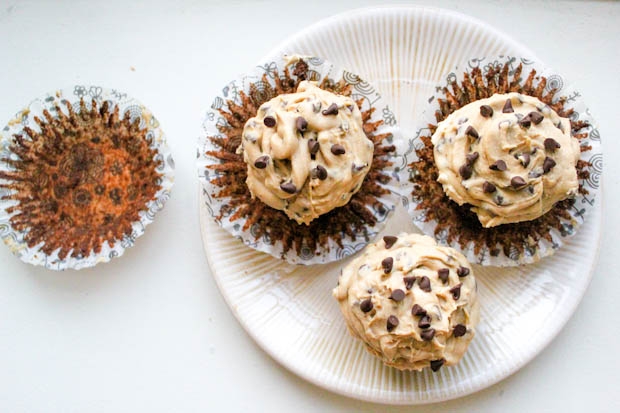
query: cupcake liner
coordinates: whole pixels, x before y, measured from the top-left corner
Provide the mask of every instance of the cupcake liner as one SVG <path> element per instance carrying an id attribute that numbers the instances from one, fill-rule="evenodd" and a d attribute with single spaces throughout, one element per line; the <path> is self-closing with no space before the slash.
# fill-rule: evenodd
<path id="1" fill-rule="evenodd" d="M 491 254 L 490 249 L 484 246 L 477 254 L 474 249 L 474 242 L 470 241 L 463 249 L 457 240 L 449 241 L 446 229 L 437 231 L 438 222 L 427 218 L 425 209 L 418 209 L 419 204 L 412 196 L 415 186 L 411 179 L 416 172 L 409 167 L 400 172 L 402 202 L 417 226 L 425 233 L 436 238 L 442 244 L 451 246 L 462 252 L 470 261 L 481 265 L 498 266 L 512 266 L 533 263 L 544 257 L 552 255 L 570 237 L 574 235 L 587 216 L 592 211 L 599 192 L 602 169 L 602 157 L 600 135 L 596 125 L 579 91 L 569 81 L 553 70 L 540 63 L 524 57 L 512 56 L 499 56 L 497 57 L 474 57 L 454 68 L 436 88 L 436 93 L 428 99 L 429 105 L 419 120 L 415 135 L 409 142 L 409 147 L 405 154 L 407 165 L 419 160 L 415 150 L 423 147 L 422 137 L 432 135 L 429 125 L 437 125 L 435 114 L 439 109 L 438 98 L 445 99 L 444 88 L 449 88 L 455 80 L 459 85 L 464 78 L 464 72 L 470 73 L 473 68 L 480 68 L 484 77 L 491 67 L 509 65 L 509 74 L 512 75 L 519 64 L 523 64 L 522 82 L 532 70 L 536 70 L 536 80 L 544 76 L 547 80 L 545 88 L 547 92 L 557 89 L 553 102 L 562 97 L 566 99 L 564 107 L 575 109 L 570 118 L 571 122 L 586 121 L 589 126 L 580 130 L 579 133 L 587 133 L 586 137 L 580 140 L 580 145 L 590 145 L 591 149 L 581 153 L 581 159 L 589 164 L 585 169 L 590 173 L 587 179 L 579 179 L 579 184 L 588 191 L 587 195 L 579 193 L 576 197 L 573 206 L 569 209 L 570 219 L 562 219 L 562 230 L 554 228 L 550 230 L 551 241 L 541 238 L 538 242 L 536 248 L 526 247 L 521 254 L 515 246 L 510 248 L 509 254 L 505 254 L 498 244 L 499 254 Z"/>
<path id="2" fill-rule="evenodd" d="M 0 132 L 0 159 L 17 157 L 11 151 L 10 146 L 14 141 L 14 136 L 23 134 L 26 126 L 39 133 L 40 129 L 34 118 L 45 119 L 42 111 L 47 110 L 56 118 L 56 106 L 59 106 L 62 112 L 67 114 L 66 101 L 70 104 L 76 113 L 80 111 L 80 102 L 83 98 L 88 110 L 93 99 L 99 107 L 107 101 L 111 112 L 118 105 L 120 119 L 129 111 L 131 122 L 139 118 L 141 129 L 147 129 L 146 137 L 149 141 L 149 147 L 157 151 L 156 159 L 160 161 L 156 171 L 161 175 L 159 183 L 160 187 L 154 198 L 146 204 L 146 209 L 139 213 L 139 220 L 131 223 L 132 233 L 116 240 L 112 245 L 107 241 L 103 242 L 100 253 L 91 251 L 89 255 L 72 257 L 70 252 L 63 260 L 59 256 L 60 247 L 49 255 L 42 251 L 43 242 L 30 248 L 25 241 L 26 230 L 19 231 L 13 228 L 10 219 L 13 215 L 7 212 L 7 208 L 16 205 L 17 201 L 0 199 L 0 236 L 11 251 L 23 261 L 35 265 L 42 265 L 51 270 L 80 269 L 94 266 L 99 263 L 106 262 L 123 254 L 127 248 L 133 246 L 137 238 L 143 234 L 146 226 L 152 222 L 156 213 L 161 210 L 169 197 L 174 178 L 174 162 L 163 133 L 157 120 L 147 108 L 138 101 L 124 93 L 114 89 L 107 89 L 99 86 L 75 85 L 75 86 L 53 92 L 34 100 L 24 109 L 18 112 Z M 10 172 L 13 168 L 0 160 L 0 171 Z M 11 190 L 0 188 L 0 198 L 11 193 Z"/>
<path id="3" fill-rule="evenodd" d="M 293 67 L 289 66 L 290 59 L 286 56 L 276 60 L 262 63 L 249 72 L 228 83 L 206 113 L 203 124 L 205 133 L 198 141 L 198 176 L 203 188 L 203 198 L 210 215 L 220 226 L 250 247 L 291 263 L 304 265 L 326 263 L 342 259 L 360 250 L 377 236 L 394 210 L 399 198 L 398 186 L 399 172 L 406 164 L 403 154 L 404 140 L 400 138 L 395 115 L 376 89 L 353 73 L 317 57 L 303 57 L 304 62 L 308 64 L 308 80 L 320 82 L 326 79 L 336 82 L 342 79 L 346 83 L 352 86 L 351 96 L 355 101 L 363 99 L 362 112 L 370 109 L 374 109 L 369 122 L 383 121 L 374 134 L 388 134 L 383 143 L 387 145 L 394 145 L 396 149 L 389 157 L 392 165 L 381 170 L 392 179 L 388 182 L 379 184 L 389 192 L 377 198 L 384 206 L 384 210 L 366 207 L 377 220 L 375 226 L 366 226 L 367 234 L 355 233 L 355 239 L 343 233 L 341 246 L 331 237 L 325 246 L 317 242 L 317 246 L 314 250 L 304 243 L 299 254 L 293 247 L 286 252 L 283 243 L 279 240 L 272 244 L 268 234 L 256 237 L 258 229 L 256 224 L 244 230 L 247 219 L 233 217 L 240 207 L 229 208 L 230 197 L 220 198 L 215 196 L 222 188 L 211 181 L 221 175 L 207 167 L 221 163 L 220 160 L 206 153 L 218 149 L 211 139 L 223 136 L 217 127 L 228 123 L 221 114 L 221 110 L 228 111 L 230 102 L 236 105 L 241 105 L 241 92 L 250 93 L 251 88 L 255 88 L 260 92 L 270 89 L 276 84 L 276 78 L 284 79 L 287 66 L 293 73 Z M 290 225 L 298 225 L 294 221 L 290 219 Z"/>

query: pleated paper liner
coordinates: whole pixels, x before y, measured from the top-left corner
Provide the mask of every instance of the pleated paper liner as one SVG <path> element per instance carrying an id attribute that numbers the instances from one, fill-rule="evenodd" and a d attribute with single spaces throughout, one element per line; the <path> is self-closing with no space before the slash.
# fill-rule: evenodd
<path id="1" fill-rule="evenodd" d="M 302 57 L 308 68 L 291 64 L 287 56 L 262 63 L 249 72 L 228 83 L 214 100 L 204 119 L 204 133 L 198 144 L 198 175 L 210 215 L 224 229 L 250 247 L 294 264 L 311 264 L 326 263 L 342 259 L 360 250 L 378 235 L 392 213 L 398 200 L 398 171 L 404 166 L 403 147 L 393 112 L 374 87 L 353 73 L 318 57 Z M 261 104 L 282 93 L 295 93 L 298 82 L 305 78 L 316 82 L 323 88 L 346 94 L 348 89 L 353 100 L 359 102 L 362 114 L 367 113 L 371 117 L 364 124 L 372 130 L 367 135 L 380 141 L 375 147 L 373 164 L 359 192 L 354 195 L 349 203 L 317 218 L 307 227 L 290 219 L 283 212 L 264 206 L 258 198 L 253 199 L 245 184 L 246 170 L 242 155 L 234 153 L 241 140 L 235 141 L 234 136 L 240 137 L 243 124 L 255 114 L 247 106 L 258 108 Z M 240 172 L 236 175 L 215 170 L 218 165 L 236 163 Z M 267 216 L 250 221 L 249 214 L 242 211 L 265 207 Z M 363 212 L 358 214 L 351 206 L 352 202 L 363 203 Z M 370 192 L 368 181 L 373 179 L 370 183 L 378 185 L 382 193 Z M 343 217 L 344 226 L 337 228 L 331 224 L 339 216 Z M 225 117 L 232 116 L 240 125 L 233 127 Z M 220 191 L 234 189 L 231 194 L 221 195 Z M 373 202 L 364 201 L 364 195 L 371 195 Z M 370 214 L 374 223 L 364 218 L 364 214 Z M 385 152 L 381 150 L 392 146 L 394 150 Z M 357 221 L 349 223 L 346 217 L 352 217 Z"/>
<path id="2" fill-rule="evenodd" d="M 415 135 L 410 141 L 406 157 L 409 167 L 401 173 L 403 203 L 417 226 L 426 234 L 434 237 L 441 243 L 458 249 L 472 262 L 482 265 L 501 266 L 512 266 L 533 263 L 552 254 L 574 235 L 590 213 L 598 196 L 600 175 L 602 171 L 602 155 L 598 130 L 581 95 L 575 87 L 558 73 L 540 63 L 523 57 L 507 56 L 492 57 L 474 57 L 455 67 L 435 89 L 436 93 L 428 99 L 429 105 L 418 121 L 418 128 Z M 564 100 L 563 111 L 573 110 L 569 118 L 573 127 L 573 136 L 579 137 L 580 145 L 586 149 L 581 152 L 581 162 L 577 165 L 580 189 L 573 202 L 558 203 L 552 210 L 537 220 L 530 222 L 504 225 L 487 229 L 479 224 L 475 215 L 453 202 L 444 194 L 440 202 L 429 202 L 429 193 L 443 193 L 441 184 L 433 180 L 431 173 L 418 173 L 434 166 L 432 157 L 419 156 L 426 145 L 421 138 L 433 136 L 429 125 L 437 125 L 436 112 L 441 110 L 439 100 L 446 98 L 445 87 L 453 94 L 453 81 L 463 88 L 464 73 L 471 73 L 474 68 L 480 68 L 484 80 L 491 69 L 498 71 L 494 78 L 497 83 L 501 80 L 499 72 L 506 64 L 508 68 L 507 86 L 520 65 L 523 69 L 518 79 L 513 79 L 522 87 L 531 71 L 537 71 L 533 87 L 520 93 L 534 95 L 538 93 L 544 96 L 555 91 L 552 103 Z M 440 209 L 447 211 L 448 216 L 461 218 L 440 223 L 434 219 Z M 488 245 L 485 239 L 501 232 L 508 235 L 496 244 Z M 529 230 L 534 222 L 536 231 Z M 424 181 L 425 190 L 420 184 L 420 180 Z M 483 235 L 476 238 L 475 231 Z M 427 149 L 433 150 L 430 142 Z"/>
<path id="3" fill-rule="evenodd" d="M 0 133 L 0 236 L 11 251 L 24 262 L 56 270 L 87 268 L 120 256 L 142 235 L 169 197 L 174 178 L 174 162 L 158 121 L 146 107 L 133 98 L 118 90 L 86 85 L 75 86 L 53 92 L 34 100 L 12 118 Z M 145 141 L 135 140 L 136 135 Z"/>

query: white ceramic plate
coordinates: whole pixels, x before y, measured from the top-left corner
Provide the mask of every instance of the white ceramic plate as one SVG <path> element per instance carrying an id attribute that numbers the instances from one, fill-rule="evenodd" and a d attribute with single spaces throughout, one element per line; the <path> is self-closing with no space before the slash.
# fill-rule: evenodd
<path id="1" fill-rule="evenodd" d="M 488 387 L 518 370 L 537 354 L 555 337 L 574 311 L 589 283 L 597 256 L 601 225 L 600 201 L 576 236 L 572 238 L 553 256 L 537 264 L 512 268 L 475 267 L 482 309 L 482 320 L 468 352 L 459 365 L 442 369 L 438 372 L 403 372 L 387 367 L 365 351 L 362 344 L 349 336 L 331 291 L 336 284 L 340 268 L 350 260 L 306 267 L 290 265 L 246 247 L 209 219 L 204 202 L 201 202 L 201 221 L 205 250 L 214 276 L 231 309 L 242 325 L 263 349 L 279 362 L 300 376 L 324 388 L 352 397 L 377 402 L 397 404 L 422 404 L 459 397 Z M 424 109 L 425 101 L 442 74 L 469 56 L 509 54 L 532 56 L 531 52 L 498 31 L 470 17 L 439 9 L 398 7 L 365 9 L 330 18 L 304 30 L 273 51 L 267 59 L 288 51 L 321 56 L 355 70 L 381 89 L 399 118 L 404 136 L 410 136 L 415 127 L 414 121 Z M 417 232 L 404 208 L 399 208 L 383 233 L 395 233 L 405 230 Z"/>

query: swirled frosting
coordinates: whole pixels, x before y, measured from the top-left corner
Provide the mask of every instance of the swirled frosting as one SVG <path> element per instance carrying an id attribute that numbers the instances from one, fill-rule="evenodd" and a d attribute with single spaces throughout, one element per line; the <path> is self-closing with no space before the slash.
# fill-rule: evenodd
<path id="1" fill-rule="evenodd" d="M 241 146 L 247 166 L 247 185 L 252 195 L 273 208 L 284 211 L 288 217 L 300 223 L 307 224 L 317 217 L 349 202 L 350 198 L 359 190 L 372 162 L 374 146 L 364 133 L 362 115 L 355 102 L 350 98 L 323 90 L 311 82 L 301 81 L 296 93 L 279 95 L 260 106 L 256 116 L 246 122 L 243 133 Z"/>
<path id="2" fill-rule="evenodd" d="M 470 103 L 454 112 L 439 124 L 432 138 L 435 162 L 439 172 L 438 180 L 449 197 L 460 205 L 470 204 L 484 227 L 491 227 L 503 224 L 533 220 L 548 212 L 557 202 L 575 195 L 579 187 L 575 167 L 580 155 L 579 141 L 571 135 L 570 120 L 561 117 L 547 105 L 536 98 L 516 93 L 496 95 Z"/>
<path id="3" fill-rule="evenodd" d="M 333 294 L 338 301 L 348 329 L 352 335 L 365 343 L 367 350 L 389 365 L 400 369 L 419 370 L 429 366 L 435 371 L 443 365 L 454 365 L 461 359 L 474 335 L 474 329 L 479 319 L 476 282 L 470 265 L 463 255 L 451 248 L 438 246 L 432 238 L 422 235 L 401 233 L 397 237 L 387 236 L 378 242 L 367 246 L 362 254 L 348 264 L 343 270 Z"/>

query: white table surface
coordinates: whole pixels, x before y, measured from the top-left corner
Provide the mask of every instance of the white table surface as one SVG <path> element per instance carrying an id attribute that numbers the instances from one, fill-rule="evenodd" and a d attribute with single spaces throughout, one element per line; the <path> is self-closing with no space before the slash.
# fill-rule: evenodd
<path id="1" fill-rule="evenodd" d="M 484 411 L 501 412 L 574 411 L 620 411 L 620 313 L 618 304 L 620 276 L 614 263 L 620 242 L 620 142 L 612 122 L 620 120 L 620 2 L 458 1 L 405 2 L 445 7 L 478 17 L 525 44 L 550 65 L 577 83 L 599 123 L 604 146 L 604 226 L 599 261 L 591 284 L 576 313 L 556 339 L 541 354 L 516 374 L 485 390 L 457 400 L 421 407 L 388 407 L 349 399 L 313 386 L 284 369 L 263 352 L 242 329 L 223 300 L 210 273 L 200 240 L 195 169 L 195 147 L 203 113 L 222 85 L 251 66 L 285 38 L 305 26 L 347 9 L 373 5 L 371 1 L 314 0 L 302 1 L 121 1 L 91 2 L 0 0 L 0 123 L 4 123 L 32 99 L 54 89 L 78 83 L 91 83 L 118 88 L 143 101 L 161 121 L 177 164 L 177 176 L 172 198 L 143 237 L 121 258 L 89 270 L 56 273 L 24 264 L 0 247 L 0 412 L 25 412 L 318 411 Z"/>

